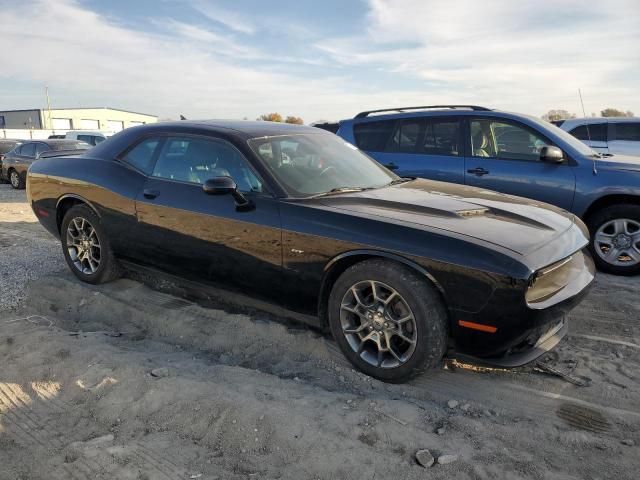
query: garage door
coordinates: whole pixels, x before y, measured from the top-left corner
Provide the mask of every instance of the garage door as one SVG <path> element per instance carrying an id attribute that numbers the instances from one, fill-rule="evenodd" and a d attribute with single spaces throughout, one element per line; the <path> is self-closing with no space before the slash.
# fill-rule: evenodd
<path id="1" fill-rule="evenodd" d="M 52 129 L 57 130 L 70 130 L 71 128 L 71 119 L 65 118 L 53 118 L 52 117 L 51 122 Z"/>
<path id="2" fill-rule="evenodd" d="M 123 122 L 121 121 L 117 121 L 109 120 L 108 123 L 108 130 L 116 132 L 123 130 Z"/>
<path id="3" fill-rule="evenodd" d="M 81 122 L 81 128 L 85 130 L 99 130 L 100 126 L 99 124 L 99 120 L 87 119 L 82 119 Z"/>

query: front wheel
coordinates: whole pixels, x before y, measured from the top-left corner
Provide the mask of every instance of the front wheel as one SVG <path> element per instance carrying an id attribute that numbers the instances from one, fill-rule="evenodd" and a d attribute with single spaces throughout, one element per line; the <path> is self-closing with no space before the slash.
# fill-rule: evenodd
<path id="1" fill-rule="evenodd" d="M 25 187 L 25 182 L 24 180 L 17 171 L 12 169 L 9 174 L 9 179 L 11 186 L 15 189 L 24 189 Z"/>
<path id="2" fill-rule="evenodd" d="M 61 224 L 61 241 L 66 262 L 73 273 L 82 281 L 94 284 L 104 283 L 119 277 L 120 269 L 111 249 L 106 233 L 100 222 L 100 218 L 86 205 L 76 205 L 67 211 Z"/>
<path id="3" fill-rule="evenodd" d="M 597 267 L 602 271 L 618 275 L 634 275 L 640 273 L 640 205 L 616 205 L 604 208 L 598 211 L 589 218 L 587 222 L 591 235 L 591 241 L 590 248 Z"/>
<path id="4" fill-rule="evenodd" d="M 446 310 L 438 293 L 427 280 L 403 265 L 384 260 L 367 260 L 350 267 L 338 278 L 331 291 L 328 307 L 328 318 L 332 333 L 343 353 L 358 369 L 371 376 L 387 382 L 401 382 L 426 369 L 437 366 L 445 353 L 448 335 Z"/>

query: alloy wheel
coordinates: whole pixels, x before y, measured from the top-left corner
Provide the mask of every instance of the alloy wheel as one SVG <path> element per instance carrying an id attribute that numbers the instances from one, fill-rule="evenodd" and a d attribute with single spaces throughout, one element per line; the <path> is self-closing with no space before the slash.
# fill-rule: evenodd
<path id="1" fill-rule="evenodd" d="M 19 174 L 14 170 L 12 170 L 10 176 L 10 181 L 12 186 L 17 189 L 18 188 L 20 183 Z"/>
<path id="2" fill-rule="evenodd" d="M 95 273 L 99 268 L 101 257 L 101 246 L 95 229 L 87 219 L 80 217 L 75 217 L 68 225 L 66 235 L 66 244 L 69 256 L 73 264 L 81 273 L 89 275 Z"/>
<path id="3" fill-rule="evenodd" d="M 415 318 L 407 302 L 397 290 L 383 283 L 372 280 L 365 280 L 357 283 L 347 290 L 342 300 L 340 314 L 340 319 L 343 333 L 352 350 L 362 359 L 371 365 L 380 368 L 395 368 L 407 362 L 415 351 L 417 340 L 417 332 Z"/>
<path id="4" fill-rule="evenodd" d="M 604 223 L 597 231 L 594 236 L 594 245 L 596 253 L 605 261 L 611 265 L 628 267 L 637 265 L 640 261 L 640 223 L 634 220 L 628 219 L 615 219 Z"/>

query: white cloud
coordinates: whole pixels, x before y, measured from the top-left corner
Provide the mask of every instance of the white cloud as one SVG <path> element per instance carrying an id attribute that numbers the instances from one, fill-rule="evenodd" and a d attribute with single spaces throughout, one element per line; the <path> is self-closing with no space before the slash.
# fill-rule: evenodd
<path id="1" fill-rule="evenodd" d="M 213 4 L 199 0 L 192 3 L 191 7 L 195 9 L 209 19 L 222 24 L 235 31 L 246 34 L 255 34 L 256 28 L 253 22 L 234 12 Z"/>
<path id="2" fill-rule="evenodd" d="M 619 3 L 613 9 L 571 1 L 552 7 L 551 0 L 532 2 L 466 2 L 450 0 L 445 4 L 424 0 L 371 0 L 366 30 L 345 33 L 345 38 L 328 38 L 315 45 L 306 44 L 302 34 L 293 48 L 286 48 L 291 39 L 283 34 L 282 48 L 270 50 L 259 40 L 264 28 L 274 28 L 236 15 L 218 21 L 233 30 L 203 22 L 192 25 L 176 19 L 152 18 L 155 34 L 120 24 L 112 17 L 100 16 L 74 0 L 31 0 L 5 4 L 0 11 L 2 38 L 0 48 L 0 102 L 7 108 L 28 108 L 42 106 L 42 85 L 49 84 L 54 106 L 107 105 L 176 118 L 181 113 L 191 118 L 252 118 L 269 111 L 301 116 L 309 122 L 322 118 L 343 119 L 362 110 L 415 104 L 473 103 L 539 115 L 552 108 L 563 108 L 579 114 L 577 88 L 582 88 L 588 114 L 610 106 L 640 112 L 637 86 L 640 82 L 639 9 L 633 2 Z M 564 21 L 555 23 L 552 12 Z M 37 97 L 28 96 L 30 87 Z"/>
<path id="3" fill-rule="evenodd" d="M 592 112 L 609 105 L 640 110 L 637 86 L 640 81 L 640 29 L 640 5 L 635 1 L 593 2 L 589 4 L 575 0 L 560 2 L 549 0 L 515 2 L 510 0 L 498 0 L 482 2 L 461 0 L 437 1 L 415 0 L 370 0 L 368 27 L 364 33 L 335 39 L 318 47 L 331 55 L 339 63 L 364 67 L 377 67 L 404 77 L 425 81 L 426 92 L 449 90 L 454 93 L 453 104 L 466 98 L 481 104 L 516 109 L 538 114 L 555 107 L 577 111 L 578 102 L 577 89 L 581 87 Z"/>
<path id="4" fill-rule="evenodd" d="M 329 98 L 342 105 L 338 82 L 330 77 L 306 82 L 287 74 L 260 70 L 229 58 L 232 40 L 207 30 L 177 22 L 164 24 L 178 29 L 177 34 L 152 34 L 126 28 L 85 9 L 72 0 L 61 0 L 53 4 L 45 0 L 38 0 L 0 10 L 0 22 L 3 26 L 1 79 L 49 86 L 54 106 L 74 106 L 81 98 L 83 104 L 108 105 L 153 113 L 175 118 L 181 113 L 191 118 L 254 118 L 262 113 L 277 110 L 285 114 L 303 115 L 310 121 L 325 114 Z M 236 45 L 235 56 L 244 59 L 255 57 L 258 52 Z M 11 102 L 11 92 L 0 92 L 0 99 L 5 105 Z M 13 105 L 22 108 L 36 107 L 40 105 Z"/>

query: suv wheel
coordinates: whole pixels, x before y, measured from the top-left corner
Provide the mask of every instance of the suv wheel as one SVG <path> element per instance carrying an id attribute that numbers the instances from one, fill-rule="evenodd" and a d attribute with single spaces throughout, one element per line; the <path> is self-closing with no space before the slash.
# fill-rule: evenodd
<path id="1" fill-rule="evenodd" d="M 640 205 L 614 205 L 600 210 L 590 217 L 587 222 L 591 233 L 591 242 L 590 246 L 596 264 L 601 271 L 619 275 L 634 275 L 640 272 Z"/>
<path id="2" fill-rule="evenodd" d="M 25 188 L 25 184 L 24 179 L 22 179 L 20 175 L 17 171 L 12 169 L 9 173 L 9 180 L 11 184 L 14 189 L 23 189 Z"/>
<path id="3" fill-rule="evenodd" d="M 65 259 L 72 272 L 82 281 L 94 284 L 104 283 L 119 277 L 120 271 L 117 261 L 112 253 L 108 239 L 97 215 L 86 205 L 75 205 L 65 214 L 61 227 L 61 240 Z"/>
<path id="4" fill-rule="evenodd" d="M 447 313 L 438 293 L 427 281 L 407 267 L 385 260 L 367 260 L 350 267 L 338 279 L 333 287 L 329 298 L 328 311 L 329 323 L 334 337 L 345 356 L 359 369 L 370 376 L 389 382 L 400 382 L 426 369 L 438 366 L 445 352 L 447 341 Z"/>

